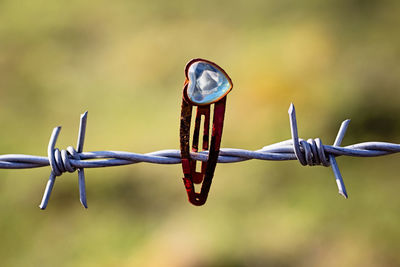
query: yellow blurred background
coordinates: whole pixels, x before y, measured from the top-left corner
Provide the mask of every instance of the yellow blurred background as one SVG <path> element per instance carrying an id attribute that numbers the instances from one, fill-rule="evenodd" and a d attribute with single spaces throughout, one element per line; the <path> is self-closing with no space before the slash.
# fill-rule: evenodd
<path id="1" fill-rule="evenodd" d="M 57 147 L 63 149 L 76 143 L 80 113 L 90 111 L 84 151 L 118 150 L 142 153 L 179 148 L 179 122 L 184 66 L 191 58 L 201 57 L 216 62 L 232 77 L 234 87 L 228 98 L 222 146 L 255 150 L 269 144 L 291 138 L 287 110 L 291 101 L 296 105 L 300 136 L 304 138 L 321 137 L 325 144 L 332 144 L 342 119 L 353 118 L 343 145 L 367 141 L 400 142 L 400 14 L 400 1 L 344 0 L 269 1 L 263 0 L 229 1 L 151 1 L 147 0 L 85 1 L 28 1 L 2 0 L 0 7 L 0 154 L 20 153 L 45 156 L 53 127 L 63 125 Z M 79 205 L 77 173 L 67 173 L 57 179 L 47 210 L 42 212 L 38 207 L 50 171 L 49 167 L 30 170 L 0 170 L 0 265 L 7 266 L 400 266 L 400 205 L 399 154 L 378 158 L 337 158 L 349 193 L 348 201 L 339 196 L 331 168 L 303 167 L 297 162 L 273 162 L 255 161 L 218 165 L 208 201 L 204 207 L 194 207 L 187 202 L 180 166 L 145 164 L 86 170 L 89 209 L 85 210 Z"/>

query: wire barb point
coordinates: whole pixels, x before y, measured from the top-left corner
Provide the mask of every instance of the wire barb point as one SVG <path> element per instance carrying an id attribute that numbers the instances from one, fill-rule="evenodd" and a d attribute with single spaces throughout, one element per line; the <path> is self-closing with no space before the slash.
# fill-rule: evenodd
<path id="1" fill-rule="evenodd" d="M 77 153 L 75 157 L 74 158 L 78 160 L 80 159 L 79 153 L 83 153 L 83 148 L 86 130 L 87 118 L 88 110 L 81 115 L 80 120 L 79 132 L 78 136 L 77 147 Z M 78 172 L 78 177 L 79 191 L 80 201 L 84 208 L 88 208 L 87 204 L 86 189 L 85 180 L 84 169 L 79 167 Z"/>
<path id="2" fill-rule="evenodd" d="M 335 158 L 336 157 L 331 154 L 330 153 L 329 158 L 329 159 L 331 163 L 332 169 L 334 173 L 339 192 L 339 193 L 347 199 L 348 197 L 347 191 L 341 174 Z M 336 138 L 333 145 L 334 147 L 338 147 L 340 146 L 348 127 L 350 122 L 350 119 L 346 119 L 348 120 L 343 121 L 341 125 Z"/>

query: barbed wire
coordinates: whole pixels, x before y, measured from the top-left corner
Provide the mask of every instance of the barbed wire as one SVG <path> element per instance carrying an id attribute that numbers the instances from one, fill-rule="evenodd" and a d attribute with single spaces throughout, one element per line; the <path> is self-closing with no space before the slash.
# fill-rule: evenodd
<path id="1" fill-rule="evenodd" d="M 0 155 L 0 169 L 24 169 L 51 166 L 51 172 L 40 207 L 42 209 L 46 208 L 56 177 L 65 172 L 73 172 L 78 170 L 78 177 L 81 204 L 87 209 L 85 180 L 84 169 L 128 165 L 143 162 L 158 164 L 181 164 L 181 158 L 180 150 L 162 150 L 144 154 L 120 151 L 103 151 L 83 152 L 83 147 L 85 136 L 87 120 L 87 111 L 81 117 L 77 145 L 76 149 L 70 146 L 64 151 L 54 147 L 62 127 L 54 127 L 48 146 L 48 157 L 20 154 L 10 154 Z M 304 166 L 314 166 L 319 165 L 327 167 L 332 167 L 340 194 L 347 198 L 347 192 L 335 158 L 339 156 L 366 157 L 376 157 L 400 152 L 400 144 L 384 142 L 366 142 L 340 147 L 350 120 L 346 120 L 342 123 L 333 145 L 324 145 L 320 138 L 306 140 L 299 138 L 295 109 L 292 103 L 288 111 L 290 123 L 292 139 L 265 146 L 261 149 L 254 151 L 243 149 L 221 148 L 218 159 L 218 163 L 229 163 L 240 162 L 254 159 L 272 161 L 298 160 Z M 208 161 L 208 150 L 198 152 L 191 152 L 191 158 L 200 161 Z"/>

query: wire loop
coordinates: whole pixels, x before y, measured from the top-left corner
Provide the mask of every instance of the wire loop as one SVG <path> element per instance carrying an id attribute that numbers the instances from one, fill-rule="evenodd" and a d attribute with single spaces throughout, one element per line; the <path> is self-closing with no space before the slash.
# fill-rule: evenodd
<path id="1" fill-rule="evenodd" d="M 309 139 L 306 141 L 300 138 L 298 143 L 299 147 L 298 149 L 299 153 L 300 154 L 296 154 L 296 157 L 299 162 L 304 166 L 312 166 L 321 165 L 326 167 L 330 167 L 330 163 L 326 156 L 326 151 L 325 153 L 324 147 L 320 138 L 315 138 L 317 139 Z"/>
<path id="2" fill-rule="evenodd" d="M 76 151 L 72 146 L 68 146 L 67 150 L 61 150 L 61 152 L 58 148 L 54 149 L 53 158 L 54 156 L 54 161 L 51 161 L 51 167 L 53 171 L 56 176 L 61 176 L 63 172 L 68 172 L 72 173 L 76 171 L 77 169 L 71 165 L 70 159 L 80 159 L 79 155 Z"/>

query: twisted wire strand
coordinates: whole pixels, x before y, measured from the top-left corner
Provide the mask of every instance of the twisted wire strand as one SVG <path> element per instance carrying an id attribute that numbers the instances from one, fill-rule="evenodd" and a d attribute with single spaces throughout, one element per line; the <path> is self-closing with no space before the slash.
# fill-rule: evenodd
<path id="1" fill-rule="evenodd" d="M 45 210 L 57 176 L 61 175 L 65 172 L 73 172 L 78 170 L 78 180 L 81 204 L 87 208 L 84 168 L 95 168 L 128 165 L 143 162 L 158 164 L 179 164 L 181 160 L 180 150 L 162 150 L 144 154 L 120 151 L 103 151 L 83 152 L 83 145 L 85 136 L 87 117 L 87 111 L 81 116 L 76 150 L 70 145 L 65 151 L 54 147 L 62 127 L 55 127 L 49 141 L 47 157 L 21 154 L 12 154 L 0 155 L 0 169 L 21 169 L 51 166 L 51 172 L 40 207 Z M 400 152 L 400 144 L 384 142 L 366 142 L 340 147 L 350 120 L 346 120 L 342 123 L 335 141 L 333 145 L 324 145 L 320 138 L 304 140 L 298 137 L 297 121 L 294 105 L 291 104 L 288 112 L 290 121 L 292 138 L 288 140 L 269 145 L 254 151 L 244 149 L 220 148 L 218 163 L 235 163 L 255 159 L 269 161 L 278 161 L 297 160 L 304 166 L 314 166 L 319 165 L 327 167 L 332 167 L 340 194 L 347 198 L 347 192 L 335 158 L 339 156 L 366 157 L 374 157 L 392 154 Z M 200 161 L 208 161 L 208 150 L 198 152 L 191 152 L 191 158 Z"/>
<path id="2" fill-rule="evenodd" d="M 142 162 L 158 164 L 177 164 L 181 163 L 179 150 L 168 149 L 143 154 L 121 151 L 98 151 L 77 153 L 81 159 L 74 159 L 69 152 L 67 157 L 60 159 L 63 161 L 56 164 L 69 164 L 74 170 L 78 168 L 94 168 L 118 166 L 134 164 Z M 293 147 L 293 140 L 287 140 L 272 145 L 266 146 L 259 150 L 251 151 L 251 150 L 228 148 L 221 148 L 218 163 L 232 163 L 245 161 L 255 159 L 269 161 L 280 161 L 297 160 Z M 328 145 L 323 145 L 322 147 L 326 154 L 336 156 L 371 157 L 382 156 L 400 152 L 400 144 L 389 143 L 385 142 L 366 142 L 342 147 L 336 147 Z M 50 165 L 48 157 L 19 154 L 8 154 L 4 155 L 0 155 L 0 169 L 24 169 L 44 167 Z M 191 157 L 196 160 L 201 161 L 207 161 L 208 155 L 208 151 L 203 151 L 199 152 L 191 152 Z M 301 148 L 302 153 L 305 148 Z"/>

